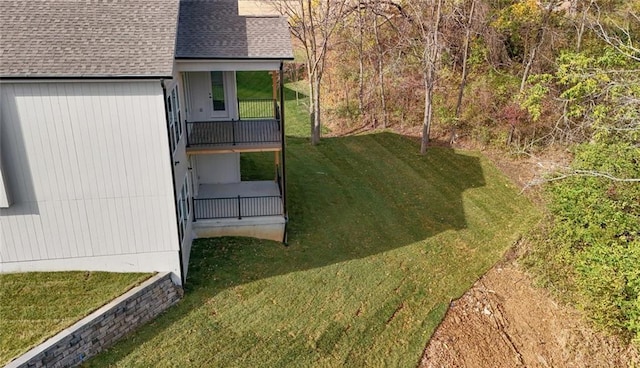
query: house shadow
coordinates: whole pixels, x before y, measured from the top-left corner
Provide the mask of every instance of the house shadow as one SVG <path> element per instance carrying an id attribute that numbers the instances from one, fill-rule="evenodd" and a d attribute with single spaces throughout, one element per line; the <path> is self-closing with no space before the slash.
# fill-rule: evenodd
<path id="1" fill-rule="evenodd" d="M 197 240 L 193 245 L 184 299 L 154 323 L 154 328 L 142 328 L 135 336 L 134 344 L 122 344 L 109 359 L 118 359 L 127 355 L 149 339 L 207 303 L 220 292 L 233 287 L 276 276 L 320 268 L 378 255 L 426 240 L 444 231 L 465 229 L 467 225 L 464 203 L 464 191 L 486 185 L 479 157 L 443 147 L 432 147 L 426 155 L 420 155 L 418 143 L 405 136 L 385 132 L 358 136 L 326 138 L 317 146 L 311 146 L 306 138 L 287 137 L 287 161 L 289 204 L 289 244 L 245 238 L 218 238 Z M 273 170 L 268 164 L 264 170 Z M 434 246 L 424 243 L 424 247 Z"/>
<path id="2" fill-rule="evenodd" d="M 186 290 L 195 290 L 206 275 L 200 273 L 202 268 L 212 271 L 219 267 L 246 267 L 246 259 L 240 254 L 244 252 L 259 253 L 258 261 L 269 266 L 249 267 L 245 282 L 316 268 L 382 253 L 427 239 L 444 231 L 465 229 L 467 226 L 463 195 L 466 190 L 485 186 L 485 181 L 479 157 L 458 152 L 448 147 L 431 147 L 427 155 L 420 155 L 417 143 L 410 139 L 393 133 L 384 132 L 367 135 L 325 138 L 319 146 L 311 146 L 306 138 L 287 137 L 287 168 L 289 215 L 287 248 L 280 244 L 248 239 L 227 238 L 199 240 L 194 244 Z M 258 157 L 252 170 L 261 164 Z M 263 170 L 272 170 L 268 161 Z"/>
<path id="3" fill-rule="evenodd" d="M 37 125 L 41 129 L 52 128 L 46 125 L 42 118 L 32 112 L 19 107 L 24 105 L 23 100 L 32 98 L 29 86 L 13 85 L 5 85 L 0 92 L 0 97 L 5 98 L 4 109 L 0 109 L 0 164 L 3 168 L 7 182 L 5 183 L 8 194 L 13 203 L 11 207 L 0 209 L 0 217 L 28 215 L 38 215 L 39 213 L 33 176 L 34 171 L 38 165 L 30 160 L 28 150 L 34 151 L 34 145 L 29 146 L 25 138 L 25 127 L 32 128 Z M 26 133 L 35 133 L 31 131 Z"/>

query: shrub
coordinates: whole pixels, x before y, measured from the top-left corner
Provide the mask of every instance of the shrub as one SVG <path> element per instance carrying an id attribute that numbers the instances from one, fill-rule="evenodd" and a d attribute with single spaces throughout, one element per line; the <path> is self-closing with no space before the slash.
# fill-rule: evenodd
<path id="1" fill-rule="evenodd" d="M 556 285 L 574 291 L 570 295 L 579 308 L 585 311 L 587 316 L 599 326 L 640 342 L 640 182 L 618 181 L 589 174 L 552 182 L 547 188 L 550 199 L 550 209 L 553 216 L 553 222 L 546 245 L 542 248 L 548 254 L 534 253 L 534 258 L 538 257 L 537 264 L 544 269 L 548 281 L 556 281 Z M 617 178 L 640 178 L 640 148 L 625 143 L 605 144 L 592 143 L 579 145 L 575 152 L 574 169 L 604 173 Z"/>

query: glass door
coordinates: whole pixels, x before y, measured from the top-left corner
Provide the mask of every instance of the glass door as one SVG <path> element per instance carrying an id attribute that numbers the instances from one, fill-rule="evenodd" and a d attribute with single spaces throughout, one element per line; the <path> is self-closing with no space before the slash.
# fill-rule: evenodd
<path id="1" fill-rule="evenodd" d="M 211 103 L 212 113 L 212 117 L 219 118 L 229 117 L 229 102 L 227 90 L 225 83 L 225 76 L 223 71 L 212 71 L 210 74 L 210 91 L 209 96 Z"/>

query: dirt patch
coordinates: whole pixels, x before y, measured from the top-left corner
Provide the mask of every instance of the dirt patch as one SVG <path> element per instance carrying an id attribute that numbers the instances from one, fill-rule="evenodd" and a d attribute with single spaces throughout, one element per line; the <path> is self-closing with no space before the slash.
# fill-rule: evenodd
<path id="1" fill-rule="evenodd" d="M 545 290 L 534 287 L 531 277 L 521 270 L 516 263 L 510 261 L 494 267 L 459 299 L 452 303 L 443 321 L 429 342 L 419 365 L 420 368 L 461 367 L 629 367 L 640 365 L 640 355 L 637 348 L 625 344 L 617 338 L 598 333 L 590 329 L 577 311 L 567 306 L 557 304 Z"/>

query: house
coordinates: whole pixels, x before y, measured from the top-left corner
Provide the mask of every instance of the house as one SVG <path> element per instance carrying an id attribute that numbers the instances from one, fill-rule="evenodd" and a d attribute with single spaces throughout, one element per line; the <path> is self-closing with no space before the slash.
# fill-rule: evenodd
<path id="1" fill-rule="evenodd" d="M 250 236 L 284 241 L 286 237 L 286 184 L 284 146 L 283 62 L 293 58 L 288 26 L 284 18 L 272 16 L 240 16 L 236 0 L 89 0 L 81 2 L 69 1 L 24 0 L 0 3 L 0 272 L 91 270 L 122 272 L 172 271 L 178 284 L 185 281 L 193 238 L 227 235 Z M 273 98 L 257 100 L 237 99 L 236 76 L 249 71 L 266 71 L 273 75 Z M 255 154 L 273 158 L 274 176 L 261 181 L 241 181 L 240 155 Z"/>

